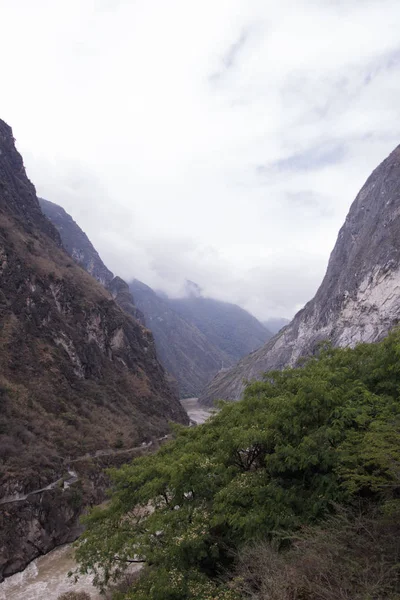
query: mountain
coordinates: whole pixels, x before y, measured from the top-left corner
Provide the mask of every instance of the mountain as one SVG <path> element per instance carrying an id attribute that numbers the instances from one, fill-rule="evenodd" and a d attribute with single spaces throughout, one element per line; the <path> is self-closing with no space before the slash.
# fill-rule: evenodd
<path id="1" fill-rule="evenodd" d="M 235 363 L 229 356 L 210 343 L 197 327 L 183 318 L 171 308 L 167 296 L 162 296 L 140 281 L 135 280 L 129 285 L 119 277 L 114 277 L 113 273 L 105 266 L 96 250 L 85 233 L 66 211 L 58 205 L 43 199 L 39 199 L 42 210 L 58 230 L 64 247 L 75 261 L 88 271 L 109 290 L 117 303 L 128 313 L 152 330 L 159 359 L 169 374 L 168 379 L 170 387 L 178 388 L 178 393 L 183 397 L 197 397 L 205 386 L 223 366 L 231 366 Z"/>
<path id="2" fill-rule="evenodd" d="M 400 313 L 400 145 L 390 155 L 370 176 L 353 203 L 331 254 L 326 274 L 316 296 L 294 317 L 293 321 L 264 346 L 243 359 L 230 370 L 218 374 L 203 393 L 201 399 L 204 404 L 212 404 L 215 399 L 237 400 L 241 397 L 247 380 L 261 377 L 266 371 L 295 365 L 301 357 L 313 354 L 322 340 L 330 340 L 334 346 L 351 347 L 360 342 L 372 342 L 380 340 L 399 322 Z"/>
<path id="3" fill-rule="evenodd" d="M 262 345 L 271 335 L 259 321 L 238 306 L 202 297 L 200 287 L 192 281 L 186 281 L 187 298 L 178 300 L 170 299 L 164 294 L 154 291 L 148 286 L 138 280 L 131 282 L 129 286 L 121 278 L 117 277 L 106 267 L 87 236 L 67 212 L 56 204 L 43 199 L 39 199 L 43 211 L 56 227 L 61 237 L 64 247 L 77 263 L 90 273 L 110 291 L 118 304 L 127 312 L 151 329 L 154 336 L 158 356 L 164 367 L 176 382 L 181 397 L 197 397 L 208 383 L 222 368 L 230 367 L 241 357 Z"/>
<path id="4" fill-rule="evenodd" d="M 42 198 L 38 198 L 40 206 L 43 212 L 57 229 L 61 237 L 63 246 L 67 253 L 91 275 L 106 287 L 111 282 L 114 277 L 113 273 L 105 266 L 99 255 L 86 235 L 72 218 L 63 208 L 56 204 Z"/>
<path id="5" fill-rule="evenodd" d="M 186 318 L 174 309 L 173 302 L 168 299 L 157 294 L 150 287 L 135 279 L 130 285 L 137 306 L 144 315 L 147 326 L 152 330 L 156 344 L 159 358 L 164 366 L 177 380 L 181 397 L 197 397 L 206 385 L 223 366 L 232 366 L 234 362 L 231 357 L 208 338 L 192 320 Z"/>
<path id="6" fill-rule="evenodd" d="M 124 280 L 117 276 L 116 275 L 107 286 L 107 288 L 111 293 L 116 302 L 121 308 L 144 326 L 146 326 L 144 315 L 137 307 L 128 284 Z"/>
<path id="7" fill-rule="evenodd" d="M 15 147 L 11 128 L 0 119 L 0 407 L 0 578 L 19 570 L 33 558 L 66 540 L 75 526 L 86 494 L 82 480 L 76 485 L 63 488 L 62 481 L 72 462 L 85 455 L 137 446 L 144 441 L 163 435 L 169 430 L 169 421 L 188 422 L 187 416 L 168 384 L 165 372 L 157 359 L 153 337 L 150 332 L 117 305 L 108 291 L 73 261 L 63 248 L 58 231 L 42 213 L 34 187 L 26 175 L 22 159 Z M 62 484 L 50 488 L 46 497 L 39 492 L 56 481 Z"/>
<path id="8" fill-rule="evenodd" d="M 235 362 L 261 346 L 273 336 L 255 317 L 237 305 L 209 298 L 203 297 L 199 287 L 192 282 L 188 282 L 195 293 L 191 293 L 188 297 L 169 300 L 170 306 L 179 314 L 189 322 L 194 324 L 206 337 L 212 344 L 228 356 L 230 360 Z M 225 367 L 230 366 L 226 362 Z"/>
<path id="9" fill-rule="evenodd" d="M 80 227 L 64 209 L 56 204 L 42 198 L 38 198 L 40 206 L 43 212 L 56 228 L 60 235 L 63 247 L 74 260 L 78 264 L 106 288 L 120 307 L 143 325 L 145 325 L 143 314 L 139 311 L 135 304 L 127 283 L 119 277 L 114 277 L 114 275 L 105 265 L 90 240 Z"/>
<path id="10" fill-rule="evenodd" d="M 262 323 L 266 329 L 268 329 L 272 334 L 276 334 L 277 333 L 284 327 L 290 323 L 290 320 L 285 318 L 271 318 L 265 321 L 262 321 Z"/>

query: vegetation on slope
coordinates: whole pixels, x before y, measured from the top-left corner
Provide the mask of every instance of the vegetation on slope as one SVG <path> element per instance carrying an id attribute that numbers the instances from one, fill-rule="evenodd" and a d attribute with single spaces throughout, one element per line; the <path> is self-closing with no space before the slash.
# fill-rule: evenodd
<path id="1" fill-rule="evenodd" d="M 400 402 L 400 334 L 396 331 L 381 343 L 349 349 L 324 348 L 300 368 L 268 373 L 262 381 L 248 386 L 243 402 L 222 405 L 221 411 L 203 425 L 195 428 L 176 427 L 174 440 L 162 447 L 155 455 L 140 457 L 113 474 L 114 488 L 108 508 L 94 510 L 87 521 L 88 528 L 76 551 L 82 572 L 94 571 L 100 587 L 119 577 L 130 561 L 145 561 L 146 567 L 131 589 L 118 598 L 161 600 L 260 598 L 282 600 L 350 598 L 399 598 Z"/>

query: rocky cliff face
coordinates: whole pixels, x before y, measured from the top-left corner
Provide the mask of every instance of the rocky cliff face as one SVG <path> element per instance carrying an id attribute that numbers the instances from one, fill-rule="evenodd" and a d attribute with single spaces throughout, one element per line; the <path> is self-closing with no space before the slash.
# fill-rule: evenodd
<path id="1" fill-rule="evenodd" d="M 38 198 L 40 206 L 43 212 L 55 227 L 60 235 L 62 245 L 72 259 L 100 283 L 110 292 L 115 301 L 120 307 L 143 325 L 145 325 L 143 314 L 136 307 L 131 293 L 128 284 L 119 277 L 114 277 L 113 273 L 106 267 L 90 240 L 80 227 L 64 209 L 56 204 L 42 198 Z"/>
<path id="2" fill-rule="evenodd" d="M 41 209 L 58 231 L 62 241 L 63 246 L 67 253 L 91 275 L 106 287 L 112 280 L 114 276 L 112 272 L 106 267 L 87 236 L 67 212 L 60 206 L 42 198 L 38 198 Z"/>
<path id="3" fill-rule="evenodd" d="M 188 419 L 177 398 L 169 388 L 164 370 L 158 362 L 151 333 L 117 306 L 108 291 L 72 261 L 69 255 L 63 250 L 58 232 L 41 211 L 34 188 L 27 178 L 21 158 L 15 148 L 11 129 L 0 120 L 0 468 L 0 499 L 40 489 L 64 474 L 67 464 L 76 457 L 102 449 L 136 446 L 144 440 L 166 434 L 169 420 L 187 423 Z M 11 574 L 15 549 L 1 527 L 0 537 L 0 580 L 3 573 Z M 19 568 L 39 554 L 38 544 L 33 542 L 19 548 L 20 555 Z M 1 520 L 17 518 L 6 503 L 1 505 Z M 70 510 L 64 521 L 69 524 L 73 516 Z M 64 539 L 68 532 L 62 529 L 58 539 Z"/>
<path id="4" fill-rule="evenodd" d="M 344 224 L 339 233 L 338 239 L 330 258 L 326 275 L 315 297 L 295 317 L 293 321 L 264 346 L 242 360 L 232 369 L 218 374 L 205 391 L 200 400 L 205 404 L 211 404 L 217 397 L 235 401 L 240 398 L 245 386 L 245 381 L 260 377 L 266 371 L 295 365 L 300 357 L 312 354 L 322 340 L 330 340 L 336 346 L 353 346 L 360 342 L 374 342 L 384 337 L 400 318 L 400 145 L 371 175 L 354 202 Z"/>
<path id="5" fill-rule="evenodd" d="M 118 276 L 115 276 L 107 286 L 107 288 L 111 293 L 114 299 L 121 308 L 144 326 L 145 326 L 145 319 L 143 313 L 138 309 L 136 305 L 128 284 Z"/>

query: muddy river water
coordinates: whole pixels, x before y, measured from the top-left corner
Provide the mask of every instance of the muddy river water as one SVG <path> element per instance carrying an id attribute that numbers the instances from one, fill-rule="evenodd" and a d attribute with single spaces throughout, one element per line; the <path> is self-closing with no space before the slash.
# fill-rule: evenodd
<path id="1" fill-rule="evenodd" d="M 85 591 L 90 594 L 91 600 L 98 600 L 102 598 L 92 584 L 90 576 L 81 577 L 77 583 L 68 577 L 68 572 L 74 570 L 76 564 L 73 558 L 73 552 L 71 544 L 56 548 L 56 549 L 44 556 L 40 557 L 31 563 L 24 571 L 9 578 L 0 584 L 0 600 L 56 600 L 62 594 L 68 591 Z M 199 424 L 204 422 L 210 414 L 208 410 L 198 404 L 197 398 L 181 400 L 184 407 L 192 421 Z"/>
<path id="2" fill-rule="evenodd" d="M 68 576 L 68 572 L 75 568 L 71 545 L 66 545 L 57 548 L 48 554 L 33 561 L 24 571 L 6 579 L 0 586 L 0 600 L 56 600 L 63 593 L 71 590 L 88 592 L 93 600 L 100 600 L 100 596 L 92 585 L 90 576 L 82 577 L 76 584 Z"/>

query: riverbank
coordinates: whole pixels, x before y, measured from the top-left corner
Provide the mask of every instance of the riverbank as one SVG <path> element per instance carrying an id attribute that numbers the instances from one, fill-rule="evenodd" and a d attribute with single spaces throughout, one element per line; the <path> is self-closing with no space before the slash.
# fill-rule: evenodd
<path id="1" fill-rule="evenodd" d="M 182 399 L 181 402 L 182 405 L 186 411 L 191 421 L 195 424 L 203 424 L 212 413 L 212 410 L 206 408 L 202 406 L 198 403 L 198 398 L 190 398 L 186 399 Z"/>
<path id="2" fill-rule="evenodd" d="M 47 554 L 36 559 L 28 565 L 25 570 L 10 577 L 0 584 L 0 600 L 57 600 L 58 596 L 68 591 L 84 591 L 90 594 L 92 600 L 101 600 L 102 598 L 92 584 L 92 576 L 84 576 L 75 584 L 73 579 L 68 578 L 68 573 L 77 567 L 73 557 L 73 549 L 71 543 L 56 548 Z M 197 398 L 189 398 L 181 401 L 191 420 L 196 424 L 201 424 L 210 416 L 211 412 L 198 404 Z M 149 450 L 149 444 L 146 449 Z"/>
<path id="3" fill-rule="evenodd" d="M 69 591 L 84 591 L 90 594 L 92 600 L 101 600 L 101 596 L 93 585 L 91 576 L 82 576 L 76 584 L 73 579 L 68 577 L 68 572 L 73 570 L 76 566 L 73 556 L 73 546 L 69 544 L 57 548 L 44 556 L 42 556 L 30 563 L 24 571 L 16 574 L 5 580 L 0 586 L 0 600 L 56 600 L 62 594 Z"/>

